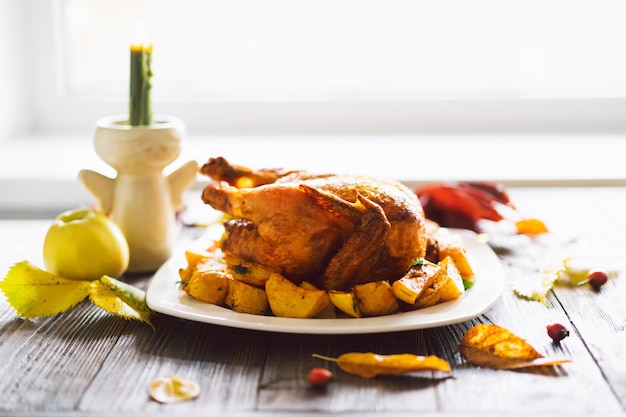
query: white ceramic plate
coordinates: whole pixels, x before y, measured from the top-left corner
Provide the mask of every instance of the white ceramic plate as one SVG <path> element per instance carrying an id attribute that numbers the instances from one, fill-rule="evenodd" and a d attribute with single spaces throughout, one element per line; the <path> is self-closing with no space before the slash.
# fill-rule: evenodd
<path id="1" fill-rule="evenodd" d="M 152 310 L 171 316 L 205 323 L 238 328 L 287 333 L 330 334 L 347 334 L 391 332 L 435 327 L 462 322 L 476 317 L 491 307 L 501 294 L 504 286 L 504 276 L 500 261 L 488 245 L 480 241 L 475 233 L 465 230 L 450 229 L 446 232 L 460 235 L 468 253 L 468 257 L 475 272 L 475 284 L 458 299 L 419 310 L 378 317 L 361 318 L 309 319 L 282 318 L 271 316 L 262 316 L 235 312 L 226 308 L 209 304 L 192 298 L 178 287 L 179 278 L 178 269 L 186 265 L 183 253 L 170 259 L 157 271 L 147 291 L 147 303 Z"/>

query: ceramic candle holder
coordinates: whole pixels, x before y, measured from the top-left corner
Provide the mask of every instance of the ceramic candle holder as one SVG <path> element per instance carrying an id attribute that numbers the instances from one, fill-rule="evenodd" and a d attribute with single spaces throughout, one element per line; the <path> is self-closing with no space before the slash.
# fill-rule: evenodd
<path id="1" fill-rule="evenodd" d="M 113 179 L 91 170 L 82 170 L 79 174 L 79 180 L 96 197 L 100 209 L 114 220 L 125 234 L 130 250 L 130 260 L 128 272 L 151 272 L 156 270 L 170 257 L 177 230 L 175 213 L 184 207 L 183 192 L 194 182 L 199 166 L 194 160 L 188 162 L 167 176 L 163 175 L 163 169 L 180 155 L 182 141 L 185 135 L 185 125 L 180 119 L 170 116 L 155 116 L 153 125 L 146 126 L 129 126 L 127 116 L 113 116 L 99 119 L 94 136 L 94 147 L 98 156 L 117 171 L 117 176 Z"/>

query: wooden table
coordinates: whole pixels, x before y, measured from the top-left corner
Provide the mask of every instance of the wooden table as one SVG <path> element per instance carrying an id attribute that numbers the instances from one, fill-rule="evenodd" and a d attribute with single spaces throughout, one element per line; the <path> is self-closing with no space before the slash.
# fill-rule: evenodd
<path id="1" fill-rule="evenodd" d="M 611 256 L 626 252 L 626 187 L 594 188 L 510 188 L 511 197 L 523 214 L 543 219 L 552 231 L 539 239 L 512 238 L 501 241 L 498 251 L 505 271 L 505 292 L 487 312 L 467 322 L 436 328 L 377 334 L 347 335 L 312 335 L 286 334 L 237 329 L 188 321 L 158 314 L 153 316 L 154 330 L 143 324 L 114 317 L 86 302 L 59 316 L 31 321 L 20 319 L 5 301 L 0 301 L 0 415 L 117 415 L 150 416 L 165 415 L 204 416 L 293 415 L 332 414 L 362 416 L 377 414 L 414 416 L 519 415 L 624 415 L 626 404 L 626 276 L 611 279 L 598 293 L 588 288 L 555 287 L 544 304 L 516 297 L 512 284 L 585 247 L 592 252 Z M 407 353 L 436 355 L 451 362 L 454 378 L 428 373 L 366 379 L 344 373 L 331 365 L 336 377 L 325 389 L 312 389 L 303 381 L 293 380 L 259 390 L 258 383 L 282 376 L 306 373 L 310 368 L 323 365 L 312 353 L 336 356 L 349 351 L 370 351 L 384 354 Z M 565 356 L 573 361 L 558 367 L 519 371 L 483 369 L 466 363 L 456 349 L 466 330 L 479 323 L 495 323 L 519 335 L 546 356 Z M 0 220 L 1 266 L 5 272 L 12 262 L 27 259 L 40 263 L 42 240 L 50 220 Z M 203 391 L 197 400 L 165 406 L 149 399 L 147 388 L 151 380 L 170 374 L 180 374 L 198 382 Z M 561 321 L 572 333 L 559 344 L 553 344 L 546 334 L 546 324 Z M 132 278 L 132 283 L 146 289 L 151 277 Z M 194 236 L 199 230 L 184 229 L 184 240 Z"/>

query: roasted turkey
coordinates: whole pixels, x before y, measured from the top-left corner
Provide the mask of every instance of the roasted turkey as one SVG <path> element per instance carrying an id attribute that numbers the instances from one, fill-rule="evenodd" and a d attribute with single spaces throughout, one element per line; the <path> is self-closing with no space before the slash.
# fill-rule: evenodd
<path id="1" fill-rule="evenodd" d="M 384 280 L 393 281 L 402 277 L 408 270 L 414 260 L 425 256 L 427 247 L 426 223 L 423 210 L 416 195 L 400 183 L 359 176 L 329 174 L 316 175 L 302 171 L 287 171 L 276 169 L 255 170 L 245 167 L 231 164 L 222 157 L 208 159 L 199 172 L 215 180 L 203 189 L 202 200 L 208 205 L 231 216 L 231 220 L 226 222 L 222 250 L 240 259 L 278 270 L 286 277 L 296 283 L 307 281 L 325 290 L 346 290 L 359 283 Z"/>

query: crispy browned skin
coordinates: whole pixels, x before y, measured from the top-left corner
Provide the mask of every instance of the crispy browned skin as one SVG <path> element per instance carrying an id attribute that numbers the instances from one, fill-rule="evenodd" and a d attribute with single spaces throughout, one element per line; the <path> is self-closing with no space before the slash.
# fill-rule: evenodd
<path id="1" fill-rule="evenodd" d="M 265 169 L 253 170 L 247 167 L 236 165 L 232 165 L 223 157 L 211 158 L 200 169 L 201 173 L 214 179 L 227 182 L 231 185 L 241 187 L 242 183 L 249 187 L 257 186 L 272 183 L 284 176 L 289 174 L 289 171 L 285 171 L 281 169 Z"/>
<path id="2" fill-rule="evenodd" d="M 210 175 L 216 182 L 204 188 L 202 200 L 216 209 L 232 215 L 234 219 L 226 224 L 227 236 L 223 244 L 223 250 L 243 259 L 263 265 L 279 268 L 286 277 L 295 282 L 309 281 L 325 289 L 348 289 L 355 284 L 386 279 L 392 281 L 404 275 L 413 260 L 424 256 L 427 246 L 424 214 L 416 195 L 400 183 L 359 176 L 333 175 L 314 175 L 299 171 L 284 172 L 273 170 L 253 171 L 247 168 L 230 165 L 221 157 L 209 161 L 205 166 L 221 166 L 220 170 L 203 169 L 204 173 Z M 253 184 L 247 188 L 237 188 L 233 184 Z"/>

